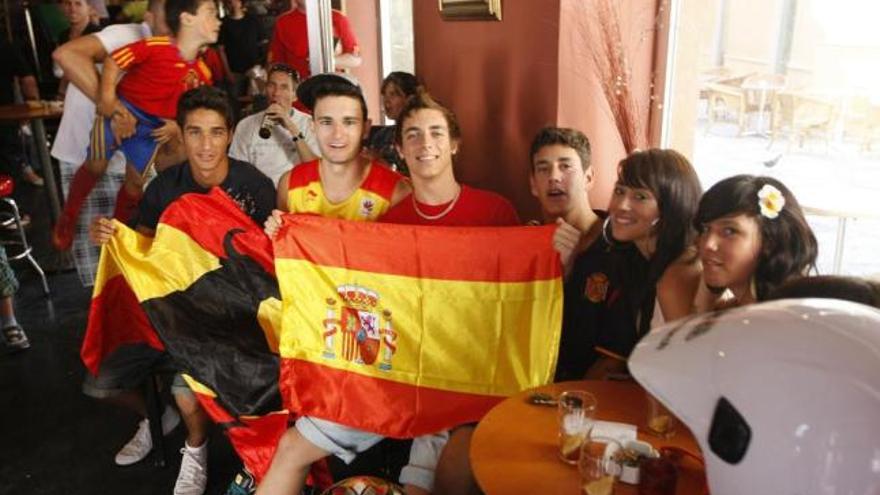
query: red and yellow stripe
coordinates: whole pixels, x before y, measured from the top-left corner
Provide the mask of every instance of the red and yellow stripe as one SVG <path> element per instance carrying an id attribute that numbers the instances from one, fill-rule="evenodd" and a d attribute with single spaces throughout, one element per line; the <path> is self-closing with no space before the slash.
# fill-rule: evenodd
<path id="1" fill-rule="evenodd" d="M 280 351 L 283 359 L 281 387 L 289 408 L 301 414 L 321 417 L 389 436 L 413 436 L 478 419 L 497 401 L 520 390 L 550 382 L 555 364 L 561 325 L 562 291 L 559 259 L 552 247 L 552 228 L 439 228 L 351 222 L 294 215 L 287 217 L 275 243 L 276 268 L 283 298 L 283 318 Z M 378 328 L 379 341 L 369 355 L 377 356 L 372 365 L 345 359 L 342 344 L 345 327 L 357 326 L 358 309 Z M 375 294 L 375 305 L 340 295 L 339 287 L 356 287 Z M 327 332 L 334 335 L 332 358 L 328 356 Z M 393 339 L 386 341 L 385 328 L 391 328 Z"/>
<path id="2" fill-rule="evenodd" d="M 84 364 L 91 373 L 97 374 L 102 361 L 122 345 L 144 343 L 158 350 L 164 350 L 164 346 L 149 321 L 137 297 L 128 284 L 116 259 L 109 255 L 100 257 L 97 271 L 86 331 L 80 353 Z"/>
<path id="3" fill-rule="evenodd" d="M 155 36 L 144 39 L 146 46 L 159 46 L 168 45 L 172 44 L 170 36 Z"/>
<path id="4" fill-rule="evenodd" d="M 307 213 L 320 215 L 324 217 L 360 221 L 369 221 L 376 220 L 390 208 L 393 193 L 402 176 L 375 161 L 371 163 L 367 176 L 355 192 L 347 199 L 340 203 L 331 203 L 326 199 L 320 175 L 320 159 L 296 166 L 288 178 L 288 211 L 295 213 Z"/>
<path id="5" fill-rule="evenodd" d="M 126 46 L 112 53 L 112 57 L 113 61 L 123 70 L 127 68 L 131 62 L 135 59 L 135 55 L 130 47 Z"/>

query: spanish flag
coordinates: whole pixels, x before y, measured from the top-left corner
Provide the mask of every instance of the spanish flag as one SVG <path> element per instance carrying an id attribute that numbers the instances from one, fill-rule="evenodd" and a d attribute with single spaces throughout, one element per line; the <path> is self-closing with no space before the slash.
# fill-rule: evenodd
<path id="1" fill-rule="evenodd" d="M 89 322 L 81 353 L 84 361 L 92 372 L 96 372 L 102 359 L 121 344 L 141 341 L 168 351 L 213 420 L 225 427 L 228 436 L 247 467 L 259 478 L 269 464 L 278 440 L 287 427 L 288 413 L 282 409 L 278 385 L 279 367 L 278 342 L 281 302 L 274 270 L 271 242 L 257 225 L 219 188 L 207 194 L 186 194 L 170 206 L 162 215 L 154 238 L 149 238 L 117 223 L 117 231 L 102 252 L 92 303 Z"/>
<path id="2" fill-rule="evenodd" d="M 500 228 L 426 227 L 346 221 L 288 214 L 275 241 L 275 264 L 283 301 L 281 344 L 281 391 L 286 407 L 297 414 L 318 417 L 390 437 L 412 437 L 479 420 L 492 406 L 513 393 L 552 381 L 561 327 L 562 293 L 561 268 L 552 244 L 552 228 L 530 227 Z"/>

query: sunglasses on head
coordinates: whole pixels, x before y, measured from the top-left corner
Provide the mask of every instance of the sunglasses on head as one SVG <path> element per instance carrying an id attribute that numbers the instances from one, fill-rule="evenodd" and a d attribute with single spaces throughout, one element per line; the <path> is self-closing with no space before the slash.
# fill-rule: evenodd
<path id="1" fill-rule="evenodd" d="M 282 72 L 291 76 L 295 83 L 300 83 L 300 78 L 298 72 L 290 66 L 286 64 L 281 63 L 277 63 L 269 66 L 268 74 L 275 72 Z"/>

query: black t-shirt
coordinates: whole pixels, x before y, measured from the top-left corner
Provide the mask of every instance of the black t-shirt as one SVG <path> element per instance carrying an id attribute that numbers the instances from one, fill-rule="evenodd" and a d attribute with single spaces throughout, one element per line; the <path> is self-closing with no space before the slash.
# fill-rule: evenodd
<path id="1" fill-rule="evenodd" d="M 275 189 L 271 180 L 251 164 L 230 158 L 228 175 L 219 187 L 229 195 L 247 215 L 261 226 L 275 206 L 276 198 Z M 174 200 L 187 193 L 207 193 L 210 188 L 204 188 L 194 180 L 188 162 L 165 169 L 149 184 L 131 222 L 132 227 L 140 225 L 155 230 L 159 222 L 159 218 L 164 211 Z"/>
<path id="2" fill-rule="evenodd" d="M 598 357 L 595 347 L 600 347 L 627 357 L 640 338 L 636 323 L 638 311 L 632 300 L 631 288 L 627 288 L 625 281 L 630 280 L 633 274 L 647 273 L 648 263 L 633 244 L 612 245 L 600 235 L 588 249 L 575 260 L 572 271 L 564 285 L 563 325 L 555 381 L 580 380 Z"/>
<path id="3" fill-rule="evenodd" d="M 260 25 L 258 19 L 246 14 L 242 19 L 233 19 L 227 16 L 222 23 L 218 42 L 224 48 L 230 68 L 233 72 L 242 73 L 260 62 Z"/>
<path id="4" fill-rule="evenodd" d="M 10 44 L 4 37 L 0 37 L 0 104 L 10 104 L 14 103 L 14 77 L 22 77 L 35 74 L 26 60 L 22 51 L 18 46 Z"/>

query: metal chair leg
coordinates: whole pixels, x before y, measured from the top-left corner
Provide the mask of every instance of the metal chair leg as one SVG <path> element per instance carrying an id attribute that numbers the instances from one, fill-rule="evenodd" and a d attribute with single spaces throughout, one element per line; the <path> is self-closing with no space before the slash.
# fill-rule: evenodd
<path id="1" fill-rule="evenodd" d="M 46 276 L 44 271 L 40 266 L 32 254 L 32 248 L 28 242 L 25 233 L 17 203 L 11 198 L 5 197 L 1 199 L 11 208 L 15 225 L 19 239 L 17 243 L 21 245 L 22 251 L 15 255 L 9 257 L 10 260 L 16 260 L 26 258 L 34 268 L 40 277 L 44 292 L 44 294 L 48 296 L 50 292 Z"/>
<path id="2" fill-rule="evenodd" d="M 46 296 L 50 295 L 50 291 L 46 276 L 44 271 L 41 267 L 37 262 L 31 253 L 28 253 L 26 257 L 40 277 L 44 293 Z"/>

